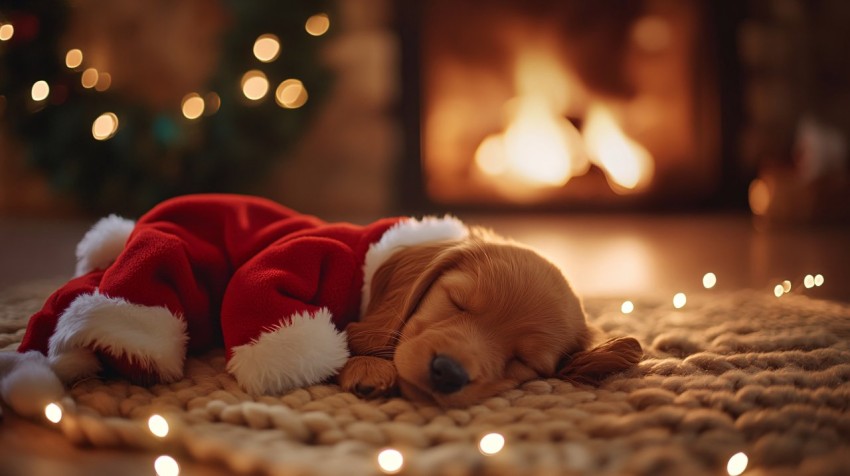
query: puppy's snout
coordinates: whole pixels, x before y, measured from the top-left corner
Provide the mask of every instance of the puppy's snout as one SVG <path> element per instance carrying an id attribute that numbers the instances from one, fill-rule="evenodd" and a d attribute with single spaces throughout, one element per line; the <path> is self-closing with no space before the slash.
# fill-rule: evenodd
<path id="1" fill-rule="evenodd" d="M 455 392 L 459 390 L 469 383 L 469 377 L 466 371 L 460 363 L 453 359 L 444 355 L 437 355 L 431 360 L 430 371 L 430 380 L 433 387 L 438 392 L 447 394 Z"/>

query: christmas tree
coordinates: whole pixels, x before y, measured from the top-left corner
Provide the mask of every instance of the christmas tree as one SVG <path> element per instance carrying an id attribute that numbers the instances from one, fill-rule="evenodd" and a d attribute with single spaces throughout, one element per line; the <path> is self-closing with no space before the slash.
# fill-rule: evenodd
<path id="1" fill-rule="evenodd" d="M 0 108 L 3 125 L 26 146 L 29 163 L 43 171 L 57 190 L 73 194 L 84 208 L 97 212 L 137 213 L 170 196 L 203 191 L 246 191 L 299 135 L 330 79 L 318 60 L 318 51 L 329 28 L 329 17 L 324 2 L 256 0 L 249 2 L 218 0 L 189 0 L 178 2 L 63 0 L 4 0 L 0 2 Z"/>

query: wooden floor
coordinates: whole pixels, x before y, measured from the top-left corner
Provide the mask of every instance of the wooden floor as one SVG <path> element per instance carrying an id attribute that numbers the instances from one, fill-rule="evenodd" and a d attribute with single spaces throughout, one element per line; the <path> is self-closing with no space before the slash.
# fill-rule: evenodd
<path id="1" fill-rule="evenodd" d="M 772 294 L 775 285 L 787 279 L 792 282 L 792 292 L 801 292 L 818 298 L 850 301 L 850 227 L 810 228 L 790 228 L 760 232 L 747 215 L 631 215 L 507 216 L 477 215 L 460 217 L 468 224 L 480 224 L 537 248 L 561 267 L 579 294 L 586 296 L 616 296 L 625 299 L 642 296 L 672 296 L 677 292 L 722 292 L 751 287 Z M 54 431 L 10 415 L 6 409 L 5 419 L 0 425 L 0 475 L 65 474 L 120 474 L 128 476 L 153 474 L 153 454 L 75 448 Z M 75 244 L 90 224 L 82 221 L 19 220 L 0 220 L 0 289 L 36 279 L 65 279 L 73 270 Z M 227 474 L 223 469 L 182 460 L 182 475 L 208 475 Z M 805 274 L 824 275 L 824 285 L 807 290 L 801 285 Z M 717 286 L 709 291 L 702 288 L 702 277 L 707 271 L 717 274 Z"/>

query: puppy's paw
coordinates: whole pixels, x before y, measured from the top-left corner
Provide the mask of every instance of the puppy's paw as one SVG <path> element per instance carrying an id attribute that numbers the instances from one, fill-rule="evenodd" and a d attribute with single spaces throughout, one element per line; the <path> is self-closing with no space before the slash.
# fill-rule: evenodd
<path id="1" fill-rule="evenodd" d="M 338 381 L 343 390 L 353 393 L 364 398 L 373 398 L 392 395 L 396 391 L 397 371 L 392 361 L 370 356 L 356 356 L 348 359 L 339 374 Z"/>

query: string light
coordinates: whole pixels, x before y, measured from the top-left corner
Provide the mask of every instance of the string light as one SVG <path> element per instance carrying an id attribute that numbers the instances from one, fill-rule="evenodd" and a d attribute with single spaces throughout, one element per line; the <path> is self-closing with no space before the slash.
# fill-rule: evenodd
<path id="1" fill-rule="evenodd" d="M 169 425 L 166 419 L 160 415 L 154 414 L 149 418 L 148 423 L 148 427 L 152 434 L 158 437 L 163 438 L 167 436 L 169 432 Z"/>
<path id="2" fill-rule="evenodd" d="M 680 292 L 680 293 L 675 294 L 673 298 L 673 304 L 676 309 L 680 309 L 684 307 L 687 301 L 687 297 L 686 297 L 685 293 Z"/>
<path id="3" fill-rule="evenodd" d="M 31 89 L 31 96 L 34 101 L 43 101 L 48 97 L 50 90 L 49 86 L 47 82 L 43 80 L 39 80 L 34 83 Z"/>
<path id="4" fill-rule="evenodd" d="M 301 81 L 296 79 L 288 79 L 280 83 L 276 90 L 275 97 L 277 104 L 284 108 L 291 109 L 299 108 L 305 104 L 308 98 L 308 94 Z"/>
<path id="5" fill-rule="evenodd" d="M 45 408 L 44 414 L 47 419 L 54 424 L 58 424 L 61 420 L 63 416 L 62 408 L 58 404 L 54 403 L 49 403 Z"/>
<path id="6" fill-rule="evenodd" d="M 98 71 L 94 68 L 88 68 L 81 74 L 81 83 L 83 87 L 88 89 L 93 88 L 97 84 L 99 75 Z"/>
<path id="7" fill-rule="evenodd" d="M 703 277 L 703 280 L 702 280 L 704 288 L 709 289 L 713 288 L 716 284 L 717 283 L 717 279 L 715 274 L 711 272 L 707 272 Z"/>
<path id="8" fill-rule="evenodd" d="M 179 466 L 175 459 L 166 455 L 162 455 L 157 458 L 154 463 L 154 467 L 155 471 L 158 476 L 178 476 L 180 471 Z"/>
<path id="9" fill-rule="evenodd" d="M 774 288 L 774 294 L 777 298 L 781 297 L 784 293 L 784 288 L 782 284 L 777 284 Z"/>
<path id="10" fill-rule="evenodd" d="M 819 274 L 818 274 L 814 276 L 814 282 L 815 286 L 819 287 L 823 285 L 824 281 L 824 279 L 823 275 Z"/>
<path id="11" fill-rule="evenodd" d="M 102 113 L 93 123 L 92 128 L 92 135 L 97 140 L 107 140 L 114 136 L 118 129 L 119 123 L 117 116 L 111 112 Z"/>
<path id="12" fill-rule="evenodd" d="M 634 305 L 631 301 L 627 300 L 622 303 L 621 308 L 621 312 L 624 314 L 630 314 L 634 309 Z"/>
<path id="13" fill-rule="evenodd" d="M 740 452 L 731 456 L 727 464 L 727 473 L 731 476 L 738 476 L 744 472 L 748 464 L 748 458 L 746 454 L 742 452 Z"/>
<path id="14" fill-rule="evenodd" d="M 0 41 L 7 41 L 13 37 L 14 33 L 14 26 L 11 24 L 4 24 L 0 26 Z"/>
<path id="15" fill-rule="evenodd" d="M 328 15 L 324 13 L 319 13 L 308 18 L 305 24 L 305 29 L 307 33 L 313 36 L 320 36 L 326 33 L 329 29 L 330 23 Z"/>
<path id="16" fill-rule="evenodd" d="M 804 278 L 804 287 L 808 289 L 814 287 L 814 278 L 811 274 L 807 274 Z"/>
<path id="17" fill-rule="evenodd" d="M 196 119 L 203 114 L 205 107 L 204 101 L 198 93 L 190 93 L 183 98 L 182 105 L 182 113 L 188 120 Z"/>
<path id="18" fill-rule="evenodd" d="M 278 37 L 272 34 L 262 34 L 255 42 L 253 48 L 253 52 L 256 58 L 261 61 L 266 63 L 274 61 L 278 57 L 281 48 Z"/>
<path id="19" fill-rule="evenodd" d="M 489 455 L 495 455 L 503 449 L 505 444 L 505 439 L 500 433 L 490 433 L 483 436 L 479 442 L 479 450 L 482 454 Z"/>
<path id="20" fill-rule="evenodd" d="M 785 280 L 781 283 L 784 293 L 788 293 L 790 292 L 792 288 L 792 284 L 790 280 Z"/>
<path id="21" fill-rule="evenodd" d="M 70 50 L 66 53 L 65 60 L 65 64 L 69 69 L 73 69 L 78 67 L 82 64 L 83 58 L 83 54 L 81 50 L 76 48 Z"/>
<path id="22" fill-rule="evenodd" d="M 378 454 L 377 459 L 378 464 L 381 470 L 382 471 L 387 474 L 394 474 L 400 471 L 404 463 L 403 455 L 397 450 L 393 449 L 385 449 Z"/>
<path id="23" fill-rule="evenodd" d="M 252 70 L 245 73 L 242 78 L 241 85 L 243 93 L 247 99 L 255 101 L 263 98 L 267 94 L 269 87 L 268 81 L 264 73 L 258 70 Z"/>

